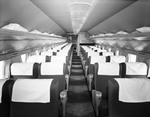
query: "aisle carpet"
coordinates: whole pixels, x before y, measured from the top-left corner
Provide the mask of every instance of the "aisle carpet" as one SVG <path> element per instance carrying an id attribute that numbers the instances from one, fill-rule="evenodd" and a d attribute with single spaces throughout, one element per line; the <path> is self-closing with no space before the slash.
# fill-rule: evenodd
<path id="1" fill-rule="evenodd" d="M 67 102 L 66 117 L 95 117 L 95 116 L 91 102 L 90 96 L 87 88 L 86 80 L 84 75 L 82 66 L 81 62 L 80 57 L 78 57 L 76 52 L 74 49 L 73 53 L 72 62 L 71 71 L 71 75 L 69 83 L 68 100 Z"/>

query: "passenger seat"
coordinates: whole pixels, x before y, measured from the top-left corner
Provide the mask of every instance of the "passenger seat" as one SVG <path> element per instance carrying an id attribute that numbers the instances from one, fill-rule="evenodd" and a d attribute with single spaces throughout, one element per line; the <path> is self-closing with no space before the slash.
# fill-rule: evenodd
<path id="1" fill-rule="evenodd" d="M 145 78 L 131 78 L 133 79 L 125 78 L 116 78 L 114 79 L 110 79 L 108 82 L 108 106 L 109 104 L 108 112 L 110 117 L 150 117 L 150 80 Z"/>
<path id="2" fill-rule="evenodd" d="M 123 62 L 125 63 L 120 63 L 122 70 L 122 77 L 127 78 L 141 77 L 145 77 L 146 79 L 147 75 L 147 72 L 148 68 L 146 64 L 147 63 L 139 62 Z"/>
<path id="3" fill-rule="evenodd" d="M 52 117 L 58 117 L 59 113 L 59 109 L 61 100 L 60 100 L 58 91 L 59 87 L 59 83 L 57 80 L 49 79 L 17 79 L 13 85 L 12 89 L 11 104 L 10 113 L 10 117 Z"/>
<path id="4" fill-rule="evenodd" d="M 41 63 L 39 67 L 39 73 L 38 78 L 41 79 L 57 79 L 59 82 L 59 92 L 60 92 L 67 89 L 68 91 L 69 80 L 68 75 L 66 73 L 67 68 L 66 67 L 64 63 L 54 63 L 48 62 L 50 63 Z"/>
<path id="5" fill-rule="evenodd" d="M 92 100 L 97 117 L 99 115 L 104 116 L 108 116 L 108 80 L 114 78 L 120 78 L 121 76 L 121 71 L 119 63 L 112 63 L 106 62 L 108 63 L 95 63 L 94 68 L 94 75 L 93 82 L 94 86 L 92 92 Z"/>
<path id="6" fill-rule="evenodd" d="M 13 80 L 1 79 L 0 80 L 0 117 L 10 117 L 10 100 L 11 102 L 10 91 L 9 93 L 11 86 L 12 83 L 13 85 L 14 81 Z"/>
<path id="7" fill-rule="evenodd" d="M 31 79 L 38 78 L 38 65 L 40 64 L 36 63 L 13 63 L 12 65 L 11 63 L 10 70 L 10 78 L 14 79 L 15 80 L 19 78 L 19 79 L 22 78 L 26 78 L 30 79 L 31 77 Z"/>

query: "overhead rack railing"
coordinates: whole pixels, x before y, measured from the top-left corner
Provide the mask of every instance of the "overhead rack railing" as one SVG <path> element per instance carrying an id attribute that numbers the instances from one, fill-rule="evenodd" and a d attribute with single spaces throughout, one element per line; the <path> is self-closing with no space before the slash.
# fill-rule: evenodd
<path id="1" fill-rule="evenodd" d="M 112 39 L 110 40 L 115 39 L 119 39 L 120 40 L 125 39 L 129 39 L 130 41 L 130 39 L 145 40 L 150 38 L 150 27 L 143 27 L 136 29 L 136 31 L 133 31 L 135 32 L 129 34 L 129 33 L 124 31 L 120 31 L 116 33 L 110 33 L 95 35 L 91 36 L 92 41 L 93 40 L 102 39 Z"/>
<path id="2" fill-rule="evenodd" d="M 24 37 L 23 40 L 24 38 L 29 39 L 45 39 L 54 40 L 58 39 L 64 41 L 66 41 L 66 37 L 51 36 L 51 35 L 37 34 L 28 32 L 18 31 L 4 29 L 0 29 L 0 36 L 8 35 L 7 36 L 9 35 L 18 37 L 16 36 L 20 37 L 19 36 L 21 37 L 17 39 L 22 39 L 22 37 Z"/>
<path id="3" fill-rule="evenodd" d="M 113 35 L 106 35 L 102 34 L 92 37 L 91 36 L 91 40 L 93 40 L 96 44 L 101 45 L 110 45 L 108 46 L 123 48 L 132 50 L 137 51 L 144 51 L 149 53 L 150 51 L 150 46 L 149 48 L 150 42 L 150 27 L 148 27 L 144 28 L 146 27 L 142 28 L 144 27 L 136 29 L 136 31 L 130 34 L 121 32 L 120 30 L 120 32 Z"/>

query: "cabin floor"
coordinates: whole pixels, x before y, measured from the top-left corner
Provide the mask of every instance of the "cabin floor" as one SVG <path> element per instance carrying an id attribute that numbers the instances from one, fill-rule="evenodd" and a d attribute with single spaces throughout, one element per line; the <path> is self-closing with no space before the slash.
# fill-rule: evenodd
<path id="1" fill-rule="evenodd" d="M 86 78 L 85 78 L 82 66 L 81 60 L 79 56 L 77 56 L 77 53 L 75 49 L 73 51 L 72 63 L 71 70 L 71 75 L 69 83 L 68 100 L 67 102 L 66 117 L 95 117 L 94 111 L 93 108 L 91 101 L 91 99 L 86 82 Z"/>

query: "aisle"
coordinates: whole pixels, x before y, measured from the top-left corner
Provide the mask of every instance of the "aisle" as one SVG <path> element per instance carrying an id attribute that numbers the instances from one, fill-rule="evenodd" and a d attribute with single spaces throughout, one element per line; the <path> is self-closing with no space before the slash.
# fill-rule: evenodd
<path id="1" fill-rule="evenodd" d="M 80 57 L 78 57 L 76 52 L 74 49 L 73 53 L 72 64 L 71 75 L 69 83 L 70 83 L 69 86 L 68 99 L 67 106 L 66 117 L 95 117 L 93 109 L 91 102 L 91 101 L 87 87 L 86 82 L 84 75 L 82 66 L 81 62 Z"/>

